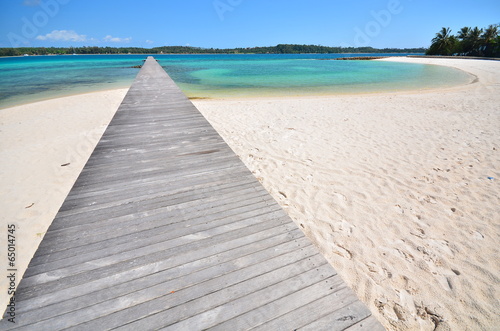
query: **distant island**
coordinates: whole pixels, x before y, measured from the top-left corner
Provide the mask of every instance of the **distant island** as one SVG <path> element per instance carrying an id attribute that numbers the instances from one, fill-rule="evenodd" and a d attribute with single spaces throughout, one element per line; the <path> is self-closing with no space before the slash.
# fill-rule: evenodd
<path id="1" fill-rule="evenodd" d="M 194 47 L 188 46 L 166 46 L 151 48 L 129 47 L 99 47 L 95 46 L 73 47 L 30 47 L 8 48 L 0 48 L 0 56 L 44 55 L 60 55 L 83 54 L 328 54 L 351 53 L 424 53 L 428 50 L 425 48 L 406 48 L 402 49 L 394 48 L 383 48 L 383 49 L 368 47 L 330 47 L 318 45 L 308 45 L 280 44 L 276 46 L 264 47 L 232 48 L 227 49 Z"/>

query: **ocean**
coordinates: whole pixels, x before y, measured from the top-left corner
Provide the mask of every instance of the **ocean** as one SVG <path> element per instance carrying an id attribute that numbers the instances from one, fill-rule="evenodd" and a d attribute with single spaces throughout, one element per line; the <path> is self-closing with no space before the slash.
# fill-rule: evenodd
<path id="1" fill-rule="evenodd" d="M 409 64 L 375 61 L 330 61 L 329 59 L 352 56 L 394 56 L 394 54 L 222 54 L 218 55 L 153 55 L 184 92 L 191 98 L 221 98 L 275 96 L 301 96 L 355 93 L 370 93 L 446 87 L 461 84 L 470 80 L 470 76 L 462 71 L 446 67 L 417 64 Z M 130 86 L 139 69 L 133 67 L 141 64 L 148 55 L 68 55 L 66 56 L 33 56 L 0 58 L 0 108 L 38 101 L 63 96 Z"/>

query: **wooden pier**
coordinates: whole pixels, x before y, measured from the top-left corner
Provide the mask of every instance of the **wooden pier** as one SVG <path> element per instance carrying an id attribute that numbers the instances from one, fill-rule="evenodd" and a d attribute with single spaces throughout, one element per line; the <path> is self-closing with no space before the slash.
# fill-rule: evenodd
<path id="1" fill-rule="evenodd" d="M 383 330 L 383 328 L 256 179 L 155 60 L 149 56 L 53 222 L 31 262 L 16 292 L 16 324 L 10 323 L 4 318 L 0 323 L 0 329 L 31 330 L 148 330 L 155 329 L 178 330 L 243 330 L 255 328 L 263 330 Z"/>

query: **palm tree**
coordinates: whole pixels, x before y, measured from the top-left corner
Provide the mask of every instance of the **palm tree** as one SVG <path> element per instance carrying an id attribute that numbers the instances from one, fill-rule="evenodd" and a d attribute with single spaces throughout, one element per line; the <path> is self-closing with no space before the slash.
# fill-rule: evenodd
<path id="1" fill-rule="evenodd" d="M 471 55 L 476 56 L 481 55 L 480 46 L 481 48 L 481 36 L 483 32 L 483 29 L 479 29 L 478 27 L 473 28 L 475 29 L 471 29 L 469 36 L 467 39 L 467 42 L 470 48 L 470 51 L 469 55 Z"/>
<path id="2" fill-rule="evenodd" d="M 470 34 L 471 28 L 469 27 L 463 27 L 457 34 L 457 38 L 463 41 L 464 40 L 468 38 Z"/>
<path id="3" fill-rule="evenodd" d="M 470 36 L 471 31 L 471 27 L 463 27 L 457 34 L 457 39 L 461 40 L 460 41 L 458 48 L 458 53 L 460 53 L 460 55 L 467 55 L 471 50 L 468 44 L 468 40 Z"/>
<path id="4" fill-rule="evenodd" d="M 481 49 L 485 56 L 493 56 L 494 50 L 496 45 L 495 45 L 498 38 L 499 33 L 498 29 L 498 25 L 489 25 L 484 32 L 481 37 L 483 45 Z"/>
<path id="5" fill-rule="evenodd" d="M 456 41 L 457 41 L 455 37 L 451 35 L 451 29 L 443 27 L 436 35 L 432 40 L 432 45 L 427 53 L 430 55 L 450 55 L 454 53 L 456 45 Z"/>
<path id="6" fill-rule="evenodd" d="M 499 33 L 498 29 L 498 25 L 489 25 L 484 32 L 482 36 L 483 39 L 485 43 L 489 43 L 496 39 Z"/>

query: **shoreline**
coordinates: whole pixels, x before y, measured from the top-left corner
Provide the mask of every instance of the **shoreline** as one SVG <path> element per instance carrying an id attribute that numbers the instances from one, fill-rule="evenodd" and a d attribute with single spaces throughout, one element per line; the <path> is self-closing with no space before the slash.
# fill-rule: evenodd
<path id="1" fill-rule="evenodd" d="M 46 98 L 38 99 L 31 101 L 4 106 L 0 104 L 0 112 L 3 110 L 12 108 L 17 107 L 31 105 L 37 103 L 60 99 L 64 98 L 80 96 L 84 95 L 88 95 L 96 93 L 109 92 L 126 89 L 128 90 L 129 86 L 125 85 L 119 87 L 100 89 L 91 91 L 65 94 L 59 96 L 51 97 L 47 96 Z"/>
<path id="2" fill-rule="evenodd" d="M 270 100 L 268 101 L 284 99 L 329 99 L 338 96 L 353 96 L 376 95 L 380 95 L 389 94 L 393 95 L 398 94 L 412 94 L 431 93 L 441 91 L 446 91 L 464 88 L 468 86 L 476 83 L 478 79 L 476 75 L 465 71 L 469 75 L 475 77 L 468 82 L 468 83 L 452 86 L 423 89 L 414 89 L 391 91 L 356 92 L 349 93 L 343 92 L 328 94 L 295 95 L 286 95 L 266 96 L 262 97 L 256 96 L 240 97 L 240 96 L 220 98 L 218 97 L 188 97 L 189 100 L 194 101 L 202 100 L 225 101 L 236 101 L 243 100 L 247 101 L 256 100 Z M 128 89 L 128 86 L 122 86 L 124 87 L 108 88 L 87 92 L 72 93 L 54 97 L 49 97 L 38 100 L 4 106 L 0 105 L 0 112 L 4 110 L 16 107 L 27 106 L 34 104 L 61 99 L 87 95 L 91 95 L 97 93 L 110 92 Z M 389 59 L 391 58 L 385 58 L 383 59 L 377 59 L 374 61 Z M 454 68 L 460 70 L 460 68 Z"/>
<path id="3" fill-rule="evenodd" d="M 41 55 L 37 54 L 35 55 L 27 55 L 30 56 L 78 56 L 101 55 L 105 56 L 108 55 L 142 55 L 146 56 L 169 55 L 236 55 L 240 54 L 244 55 L 277 54 L 284 54 L 282 53 L 126 53 L 128 54 L 122 53 L 118 53 L 116 54 L 47 54 Z M 303 55 L 314 54 L 329 54 L 327 55 L 336 54 L 374 54 L 372 53 L 289 53 L 292 54 L 299 54 Z M 396 54 L 405 54 L 417 56 L 422 53 L 379 53 L 382 54 L 390 54 L 394 56 L 399 56 Z M 17 55 L 13 56 L 0 56 L 0 58 L 14 58 L 25 57 L 25 55 Z M 399 55 L 402 56 L 408 56 L 406 55 Z"/>
<path id="4" fill-rule="evenodd" d="M 410 89 L 406 90 L 384 91 L 362 92 L 353 92 L 351 93 L 343 92 L 328 94 L 293 95 L 286 95 L 266 96 L 262 97 L 256 96 L 251 96 L 243 97 L 239 96 L 231 97 L 198 97 L 196 96 L 187 98 L 192 101 L 205 100 L 233 101 L 244 100 L 248 101 L 255 100 L 269 100 L 292 99 L 327 99 L 338 96 L 358 96 L 369 95 L 398 94 L 429 93 L 439 91 L 443 91 L 452 90 L 470 85 L 475 83 L 477 79 L 477 76 L 476 79 L 470 81 L 470 82 L 453 86 L 423 89 Z M 109 88 L 89 92 L 73 93 L 65 95 L 53 97 L 49 97 L 39 100 L 22 103 L 18 103 L 11 105 L 4 106 L 0 105 L 0 111 L 16 107 L 25 106 L 55 100 L 85 95 L 90 95 L 95 93 L 110 92 L 119 90 L 128 89 L 128 87 Z"/>
<path id="5" fill-rule="evenodd" d="M 189 97 L 193 100 L 201 99 L 224 100 L 252 99 L 271 98 L 304 98 L 327 97 L 331 97 L 343 95 L 357 95 L 387 93 L 401 93 L 414 92 L 418 93 L 436 90 L 437 89 L 444 89 L 453 88 L 462 84 L 453 86 L 449 86 L 425 88 L 406 87 L 403 89 L 388 88 L 386 87 L 379 90 L 367 91 L 353 91 L 355 92 L 343 91 L 312 92 L 305 94 L 298 94 L 276 93 L 264 91 L 265 95 L 263 96 L 258 93 L 252 92 L 251 96 L 246 96 L 238 95 L 230 97 L 208 96 L 199 96 Z M 113 87 L 106 87 L 95 89 L 87 87 L 81 87 L 74 92 L 70 91 L 67 93 L 53 92 L 55 93 L 38 93 L 41 97 L 33 97 L 31 94 L 24 97 L 30 100 L 23 102 L 23 101 L 9 101 L 4 104 L 0 103 L 0 110 L 22 105 L 30 104 L 60 98 L 90 93 L 126 88 L 130 85 L 122 82 L 115 82 Z M 397 56 L 393 57 L 387 57 L 375 59 L 372 61 L 381 61 L 402 58 L 408 58 L 405 56 Z M 84 55 L 108 55 L 106 54 L 81 54 Z M 14 100 L 18 99 L 21 100 L 23 97 L 15 97 Z M 338 60 L 339 58 L 326 59 L 329 60 Z M 342 53 L 345 54 L 360 54 L 358 53 Z M 50 56 L 48 55 L 39 55 L 42 56 Z M 242 94 L 246 93 L 243 90 Z M 460 68 L 453 68 L 460 70 Z"/>
<path id="6" fill-rule="evenodd" d="M 425 90 L 308 96 L 191 100 L 270 193 L 321 251 L 344 279 L 389 330 L 433 330 L 437 323 L 444 327 L 488 328 L 500 323 L 493 311 L 499 300 L 486 294 L 499 291 L 498 266 L 489 264 L 499 253 L 495 240 L 500 234 L 493 221 L 499 210 L 497 181 L 500 177 L 498 150 L 499 100 L 493 86 L 498 83 L 499 63 L 489 66 L 488 61 L 462 60 L 417 59 L 397 57 L 378 61 L 438 62 L 476 75 L 477 79 L 466 85 Z M 114 89 L 57 98 L 0 109 L 0 139 L 2 187 L 8 187 L 0 201 L 8 222 L 13 219 L 20 225 L 18 250 L 23 252 L 24 260 L 19 262 L 19 271 L 25 268 L 66 196 L 122 100 L 128 89 Z M 9 300 L 4 292 L 0 297 L 0 305 Z"/>

